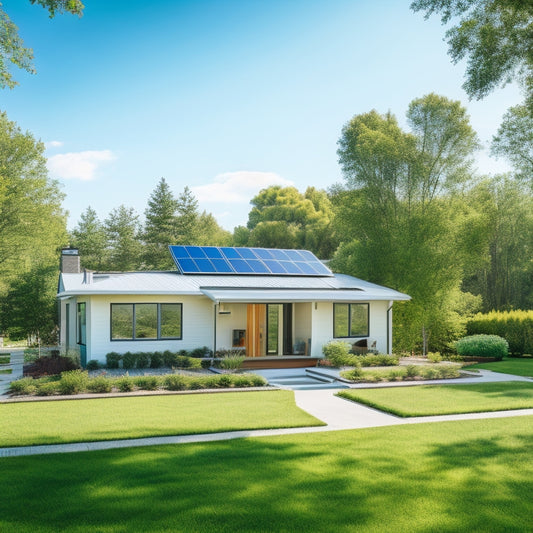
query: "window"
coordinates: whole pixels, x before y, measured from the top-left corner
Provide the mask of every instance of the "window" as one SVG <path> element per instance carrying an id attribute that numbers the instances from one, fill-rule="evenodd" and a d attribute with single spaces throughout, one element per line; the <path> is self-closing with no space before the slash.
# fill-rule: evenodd
<path id="1" fill-rule="evenodd" d="M 111 340 L 142 340 L 165 339 L 182 339 L 182 304 L 134 303 L 136 304 L 111 304 Z"/>
<path id="2" fill-rule="evenodd" d="M 77 303 L 77 343 L 81 345 L 86 345 L 86 303 Z"/>
<path id="3" fill-rule="evenodd" d="M 334 303 L 334 338 L 361 337 L 365 337 L 369 335 L 369 304 L 365 303 Z"/>

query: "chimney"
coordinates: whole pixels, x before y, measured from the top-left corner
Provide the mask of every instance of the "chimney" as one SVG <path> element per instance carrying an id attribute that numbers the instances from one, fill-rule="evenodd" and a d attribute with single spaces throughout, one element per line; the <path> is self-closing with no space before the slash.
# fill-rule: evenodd
<path id="1" fill-rule="evenodd" d="M 61 273 L 80 273 L 80 263 L 79 250 L 76 248 L 72 248 L 63 248 L 61 252 L 60 269 Z"/>

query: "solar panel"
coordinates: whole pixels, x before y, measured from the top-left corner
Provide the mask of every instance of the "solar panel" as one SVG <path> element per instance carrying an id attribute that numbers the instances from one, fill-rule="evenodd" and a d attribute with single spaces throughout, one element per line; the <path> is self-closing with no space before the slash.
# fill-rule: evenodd
<path id="1" fill-rule="evenodd" d="M 254 248 L 198 246 L 169 246 L 172 257 L 181 274 L 223 274 L 256 275 L 307 276 L 321 277 L 334 275 L 312 252 L 304 250 L 290 250 Z"/>

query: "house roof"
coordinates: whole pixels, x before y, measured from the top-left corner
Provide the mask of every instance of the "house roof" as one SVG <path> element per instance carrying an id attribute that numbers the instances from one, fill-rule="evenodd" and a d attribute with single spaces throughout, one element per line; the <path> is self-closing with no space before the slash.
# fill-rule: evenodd
<path id="1" fill-rule="evenodd" d="M 251 303 L 268 302 L 352 301 L 387 300 L 401 301 L 411 299 L 406 294 L 340 273 L 330 277 L 276 276 L 208 275 L 182 275 L 176 271 L 162 272 L 145 272 L 108 273 L 61 273 L 59 283 L 58 298 L 87 295 L 204 295 L 216 302 L 247 302 Z"/>

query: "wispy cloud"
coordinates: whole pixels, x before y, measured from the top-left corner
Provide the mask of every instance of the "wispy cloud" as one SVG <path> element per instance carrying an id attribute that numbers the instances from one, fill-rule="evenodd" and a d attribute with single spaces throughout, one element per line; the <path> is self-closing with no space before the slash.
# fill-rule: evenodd
<path id="1" fill-rule="evenodd" d="M 291 186 L 293 182 L 284 178 L 276 173 L 255 171 L 238 171 L 236 172 L 228 172 L 215 176 L 213 183 L 191 187 L 192 192 L 200 202 L 219 203 L 239 203 L 248 204 L 253 196 L 254 196 L 262 189 L 272 185 Z"/>
<path id="2" fill-rule="evenodd" d="M 62 147 L 64 144 L 64 142 L 55 140 L 44 143 L 47 149 L 50 148 L 55 148 Z"/>
<path id="3" fill-rule="evenodd" d="M 48 159 L 48 169 L 54 177 L 68 179 L 77 179 L 87 181 L 94 179 L 97 171 L 102 164 L 117 159 L 111 150 L 101 150 L 99 151 L 90 151 L 74 152 L 54 155 Z"/>

